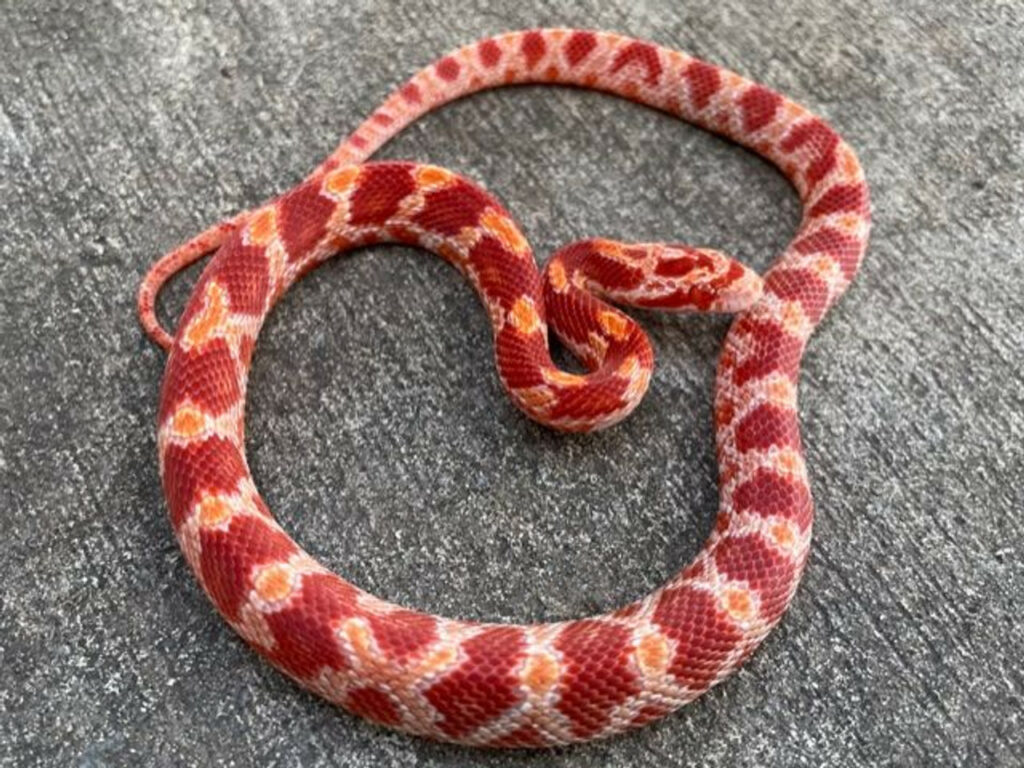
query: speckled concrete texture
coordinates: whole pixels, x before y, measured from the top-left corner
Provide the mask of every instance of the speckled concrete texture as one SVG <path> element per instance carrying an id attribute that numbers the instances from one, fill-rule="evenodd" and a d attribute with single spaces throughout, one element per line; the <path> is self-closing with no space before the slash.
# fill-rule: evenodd
<path id="1" fill-rule="evenodd" d="M 1013 0 L 590 2 L 253 2 L 43 1 L 0 4 L 0 654 L 0 765 L 649 766 L 1020 765 L 1024 759 L 1024 632 L 1019 605 L 1024 583 L 1024 330 L 1024 10 Z M 687 50 L 763 81 L 828 117 L 859 152 L 872 185 L 876 226 L 861 277 L 812 341 L 803 372 L 801 410 L 818 516 L 809 570 L 788 616 L 740 674 L 665 722 L 608 742 L 540 754 L 476 753 L 387 733 L 320 702 L 259 661 L 218 617 L 189 574 L 167 525 L 156 470 L 153 421 L 164 356 L 140 334 L 133 299 L 142 272 L 162 252 L 219 218 L 267 199 L 300 179 L 402 79 L 450 48 L 508 28 L 559 24 L 609 28 Z M 564 437 L 527 422 L 504 398 L 493 369 L 487 321 L 470 288 L 443 262 L 407 248 L 379 247 L 331 262 L 290 291 L 262 334 L 251 383 L 247 439 L 252 470 L 272 509 L 301 543 L 333 568 L 375 593 L 423 609 L 479 619 L 555 620 L 608 609 L 651 590 L 686 562 L 708 532 L 717 505 L 709 406 L 714 366 L 727 320 L 639 315 L 656 343 L 658 366 L 649 397 L 625 424 L 593 437 Z M 755 156 L 670 118 L 600 94 L 534 87 L 481 94 L 419 121 L 381 154 L 443 164 L 487 185 L 521 221 L 542 260 L 561 244 L 589 235 L 714 245 L 763 270 L 797 225 L 798 203 L 782 177 Z M 196 269 L 165 292 L 163 317 L 179 312 Z"/>

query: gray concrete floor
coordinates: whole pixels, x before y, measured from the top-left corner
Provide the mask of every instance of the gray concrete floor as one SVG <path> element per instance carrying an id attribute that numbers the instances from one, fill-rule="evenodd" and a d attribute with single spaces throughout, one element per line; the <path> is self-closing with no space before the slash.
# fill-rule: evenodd
<path id="1" fill-rule="evenodd" d="M 1021 602 L 1024 585 L 1024 355 L 1024 204 L 1024 14 L 1018 2 L 803 0 L 792 2 L 523 2 L 504 12 L 487 2 L 63 2 L 0 4 L 0 560 L 0 765 L 13 765 L 654 766 L 1019 765 L 1024 758 Z M 224 215 L 252 206 L 295 183 L 398 82 L 449 48 L 504 29 L 557 24 L 604 27 L 677 46 L 765 82 L 829 117 L 858 150 L 872 182 L 876 227 L 862 275 L 813 340 L 803 373 L 801 408 L 818 516 L 808 574 L 787 618 L 740 674 L 675 716 L 625 738 L 546 754 L 481 754 L 406 738 L 356 720 L 299 690 L 244 647 L 201 595 L 171 537 L 157 480 L 153 422 L 164 357 L 136 326 L 132 300 L 140 277 L 156 255 Z M 380 595 L 425 609 L 481 619 L 555 620 L 613 607 L 655 587 L 693 555 L 709 528 L 716 502 L 709 407 L 713 365 L 727 322 L 645 315 L 660 361 L 649 397 L 628 422 L 600 436 L 568 439 L 526 422 L 504 398 L 492 368 L 488 326 L 471 291 L 446 264 L 408 249 L 381 247 L 333 262 L 292 289 L 261 337 L 249 402 L 249 456 L 264 496 L 298 540 L 332 567 Z M 588 235 L 712 244 L 764 269 L 795 227 L 799 208 L 785 181 L 757 157 L 669 118 L 598 94 L 532 87 L 480 95 L 422 120 L 381 153 L 447 165 L 489 186 L 519 218 L 542 259 L 560 244 Z M 162 311 L 172 318 L 186 297 L 195 269 L 168 292 Z"/>

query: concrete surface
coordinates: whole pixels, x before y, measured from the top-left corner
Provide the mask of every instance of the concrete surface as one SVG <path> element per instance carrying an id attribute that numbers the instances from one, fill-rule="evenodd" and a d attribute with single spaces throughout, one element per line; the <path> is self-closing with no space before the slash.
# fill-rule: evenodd
<path id="1" fill-rule="evenodd" d="M 1020 765 L 1024 759 L 1021 595 L 1024 588 L 1023 206 L 1024 14 L 1019 3 L 831 0 L 604 3 L 528 1 L 503 11 L 486 2 L 65 2 L 0 3 L 0 560 L 0 765 L 603 766 Z M 132 301 L 140 275 L 157 255 L 220 217 L 264 200 L 302 178 L 396 83 L 449 48 L 504 29 L 555 23 L 610 28 L 679 47 L 747 73 L 827 115 L 859 151 L 873 185 L 876 228 L 860 280 L 814 339 L 804 369 L 801 409 L 819 515 L 808 573 L 789 615 L 741 674 L 655 727 L 604 743 L 543 754 L 479 754 L 395 735 L 354 719 L 302 692 L 243 646 L 199 592 L 170 534 L 157 481 L 153 421 L 164 357 L 137 328 Z M 249 457 L 262 491 L 288 530 L 330 566 L 380 595 L 429 610 L 483 619 L 553 620 L 613 607 L 655 587 L 692 555 L 709 529 L 716 501 L 709 409 L 713 365 L 727 322 L 642 316 L 655 341 L 660 364 L 648 399 L 626 424 L 593 438 L 565 438 L 527 423 L 507 402 L 493 373 L 486 320 L 470 289 L 442 262 L 404 248 L 378 248 L 330 263 L 291 291 L 262 336 L 249 398 Z M 384 150 L 383 156 L 440 162 L 488 185 L 520 219 L 541 257 L 583 235 L 682 240 L 720 247 L 763 269 L 796 226 L 797 202 L 780 175 L 753 156 L 664 116 L 598 94 L 536 88 L 482 94 L 425 119 Z M 195 270 L 164 297 L 165 318 L 181 308 Z"/>

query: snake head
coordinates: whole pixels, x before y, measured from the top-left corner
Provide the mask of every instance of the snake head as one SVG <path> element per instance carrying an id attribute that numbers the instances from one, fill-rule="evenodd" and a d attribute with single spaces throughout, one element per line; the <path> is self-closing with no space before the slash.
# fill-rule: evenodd
<path id="1" fill-rule="evenodd" d="M 734 313 L 747 310 L 761 298 L 764 288 L 763 280 L 757 273 L 731 257 L 717 250 L 679 245 L 653 246 L 652 283 L 662 283 L 656 291 L 679 302 L 675 305 L 662 305 L 666 310 Z"/>
<path id="2" fill-rule="evenodd" d="M 569 276 L 582 288 L 621 304 L 673 312 L 704 312 L 733 313 L 746 310 L 759 300 L 763 292 L 763 281 L 757 273 L 727 255 L 712 249 L 691 247 L 683 244 L 648 243 L 627 244 L 603 239 L 591 239 L 568 246 L 557 254 L 547 271 L 550 280 L 553 271 Z"/>

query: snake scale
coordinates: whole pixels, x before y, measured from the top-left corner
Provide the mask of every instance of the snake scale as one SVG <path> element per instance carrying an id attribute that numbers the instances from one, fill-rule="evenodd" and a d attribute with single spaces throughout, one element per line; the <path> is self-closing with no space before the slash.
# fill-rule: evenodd
<path id="1" fill-rule="evenodd" d="M 782 616 L 793 596 L 808 556 L 813 510 L 798 424 L 797 389 L 801 359 L 809 336 L 854 277 L 866 248 L 870 217 L 868 188 L 856 154 L 824 120 L 766 87 L 675 50 L 608 32 L 538 28 L 502 34 L 461 48 L 420 71 L 396 91 L 304 181 L 274 200 L 213 227 L 159 260 L 140 287 L 138 310 L 145 331 L 169 352 L 158 414 L 159 467 L 173 530 L 196 577 L 222 616 L 252 647 L 304 687 L 374 722 L 434 739 L 493 747 L 541 747 L 600 738 L 656 720 L 703 693 L 742 664 Z M 372 596 L 321 566 L 280 528 L 257 491 L 245 459 L 243 413 L 249 365 L 261 324 L 279 297 L 299 277 L 338 252 L 381 242 L 411 244 L 435 252 L 460 270 L 476 289 L 492 323 L 497 374 L 513 402 L 532 419 L 559 430 L 584 431 L 608 427 L 631 413 L 648 388 L 653 365 L 651 345 L 639 325 L 607 302 L 651 309 L 736 312 L 719 357 L 713 412 L 720 477 L 720 510 L 710 536 L 695 559 L 660 589 L 608 615 L 525 626 L 452 620 L 404 608 Z M 664 111 L 743 145 L 777 165 L 798 191 L 803 210 L 798 232 L 763 278 L 720 252 L 683 245 L 587 239 L 562 248 L 539 273 L 530 245 L 501 203 L 477 185 L 443 168 L 407 162 L 366 162 L 375 151 L 410 122 L 441 104 L 483 89 L 518 83 L 552 83 L 601 90 Z M 153 304 L 163 282 L 182 268 L 213 251 L 172 337 L 157 322 Z M 549 329 L 587 368 L 582 375 L 559 370 L 549 356 Z"/>

